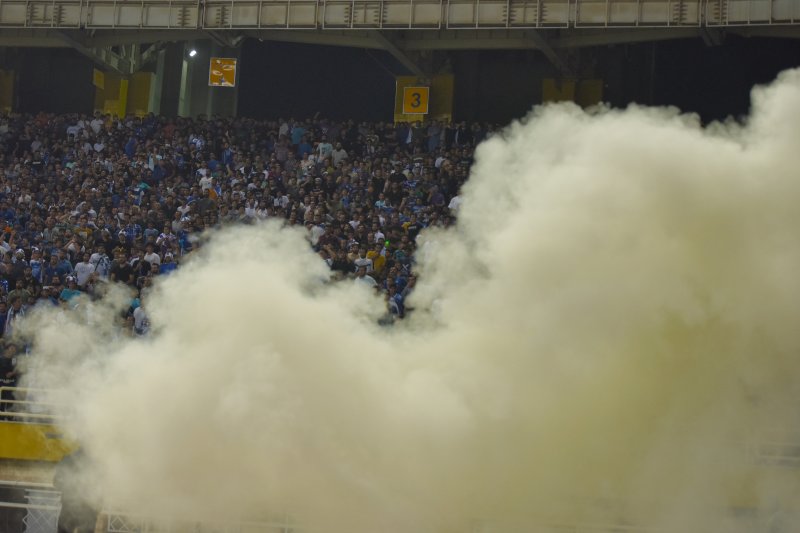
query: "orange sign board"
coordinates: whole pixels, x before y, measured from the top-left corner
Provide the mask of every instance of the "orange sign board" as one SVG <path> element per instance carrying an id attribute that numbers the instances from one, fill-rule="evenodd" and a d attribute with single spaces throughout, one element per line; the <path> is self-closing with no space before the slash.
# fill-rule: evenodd
<path id="1" fill-rule="evenodd" d="M 429 105 L 430 87 L 403 87 L 403 103 L 402 108 L 404 114 L 428 114 Z"/>
<path id="2" fill-rule="evenodd" d="M 234 87 L 236 80 L 236 70 L 237 58 L 224 58 L 212 57 L 210 61 L 209 74 L 209 86 L 222 87 Z"/>

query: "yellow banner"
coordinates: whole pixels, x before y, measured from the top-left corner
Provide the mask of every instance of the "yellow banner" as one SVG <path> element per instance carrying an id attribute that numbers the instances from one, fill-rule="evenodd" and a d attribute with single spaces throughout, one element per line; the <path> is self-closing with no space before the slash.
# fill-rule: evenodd
<path id="1" fill-rule="evenodd" d="M 66 455 L 75 449 L 76 445 L 64 437 L 61 430 L 53 426 L 44 424 L 33 424 L 2 421 L 0 425 L 0 459 L 43 461 L 59 461 Z"/>
<path id="2" fill-rule="evenodd" d="M 93 69 L 93 82 L 94 86 L 100 89 L 105 89 L 105 77 L 103 72 L 97 69 Z"/>

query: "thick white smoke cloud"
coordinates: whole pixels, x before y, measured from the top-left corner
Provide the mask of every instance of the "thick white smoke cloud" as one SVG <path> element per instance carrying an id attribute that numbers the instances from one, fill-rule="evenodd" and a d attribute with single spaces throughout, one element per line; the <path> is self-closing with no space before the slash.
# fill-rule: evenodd
<path id="1" fill-rule="evenodd" d="M 384 303 L 351 283 L 325 284 L 327 269 L 310 250 L 302 234 L 273 225 L 237 229 L 217 235 L 191 263 L 161 284 L 145 303 L 157 329 L 148 341 L 115 340 L 107 323 L 114 299 L 90 310 L 38 320 L 33 371 L 38 386 L 67 390 L 56 397 L 93 464 L 91 494 L 114 506 L 148 514 L 197 518 L 253 517 L 284 510 L 319 532 L 466 531 L 481 519 L 501 530 L 513 524 L 619 523 L 658 526 L 667 531 L 769 531 L 765 516 L 796 508 L 800 482 L 784 470 L 754 464 L 746 444 L 799 426 L 796 404 L 800 387 L 800 243 L 796 232 L 800 224 L 800 72 L 792 70 L 771 86 L 754 90 L 750 122 L 701 128 L 697 119 L 669 109 L 583 110 L 570 105 L 546 106 L 479 147 L 456 229 L 422 233 L 415 315 L 391 329 L 375 325 Z M 735 510 L 755 506 L 767 513 L 745 520 Z"/>

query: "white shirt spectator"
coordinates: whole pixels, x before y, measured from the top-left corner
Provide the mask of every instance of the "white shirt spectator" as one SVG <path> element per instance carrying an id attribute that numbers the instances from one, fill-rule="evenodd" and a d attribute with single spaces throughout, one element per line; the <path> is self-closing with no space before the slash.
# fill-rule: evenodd
<path id="1" fill-rule="evenodd" d="M 285 209 L 287 208 L 290 202 L 289 198 L 286 194 L 279 196 L 275 197 L 273 204 L 276 207 L 281 207 Z"/>
<path id="2" fill-rule="evenodd" d="M 84 287 L 92 273 L 95 272 L 96 268 L 95 264 L 92 265 L 91 258 L 89 262 L 82 261 L 76 264 L 74 270 L 77 277 L 77 283 L 79 287 Z"/>
<path id="3" fill-rule="evenodd" d="M 148 332 L 149 328 L 149 320 L 145 311 L 142 306 L 140 306 L 135 309 L 133 313 L 134 323 L 134 327 L 137 333 L 144 334 Z"/>
<path id="4" fill-rule="evenodd" d="M 325 228 L 320 225 L 313 225 L 310 231 L 310 237 L 312 245 L 316 245 L 319 241 L 320 237 L 325 234 Z"/>
<path id="5" fill-rule="evenodd" d="M 104 121 L 100 118 L 95 118 L 90 122 L 90 126 L 96 135 L 97 134 L 101 131 Z"/>
<path id="6" fill-rule="evenodd" d="M 245 216 L 249 218 L 253 218 L 257 217 L 258 205 L 258 201 L 248 200 L 245 204 Z"/>
<path id="7" fill-rule="evenodd" d="M 451 211 L 453 211 L 457 212 L 458 211 L 461 204 L 462 204 L 462 200 L 460 196 L 456 195 L 451 199 L 449 204 L 448 207 Z"/>
<path id="8" fill-rule="evenodd" d="M 375 279 L 370 276 L 366 274 L 362 276 L 357 276 L 354 281 L 357 284 L 365 285 L 371 288 L 377 287 L 377 283 Z"/>
<path id="9" fill-rule="evenodd" d="M 158 266 L 161 264 L 161 260 L 160 256 L 156 253 L 152 252 L 144 255 L 144 260 L 151 264 L 151 266 Z"/>
<path id="10" fill-rule="evenodd" d="M 370 259 L 360 257 L 354 260 L 354 264 L 357 269 L 363 266 L 367 268 L 367 272 L 373 271 L 373 261 Z"/>
<path id="11" fill-rule="evenodd" d="M 171 232 L 165 233 L 160 233 L 156 240 L 156 246 L 170 246 L 177 241 L 177 235 Z"/>
<path id="12" fill-rule="evenodd" d="M 96 252 L 91 255 L 90 259 L 90 263 L 94 266 L 94 270 L 98 275 L 102 279 L 107 279 L 110 271 L 111 265 L 111 261 L 105 253 L 100 253 Z"/>
<path id="13" fill-rule="evenodd" d="M 342 161 L 348 157 L 348 153 L 342 148 L 337 149 L 332 151 L 331 155 L 334 166 L 338 166 Z"/>

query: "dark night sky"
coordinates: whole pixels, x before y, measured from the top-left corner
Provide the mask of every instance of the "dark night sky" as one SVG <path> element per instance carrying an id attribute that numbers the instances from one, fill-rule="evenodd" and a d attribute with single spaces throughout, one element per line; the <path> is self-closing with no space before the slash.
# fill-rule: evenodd
<path id="1" fill-rule="evenodd" d="M 604 99 L 616 106 L 624 106 L 631 102 L 677 106 L 684 110 L 697 112 L 706 120 L 745 115 L 749 106 L 749 91 L 754 84 L 769 82 L 783 69 L 800 65 L 800 40 L 743 38 L 728 37 L 722 46 L 706 46 L 701 39 L 695 39 L 584 49 L 580 54 L 594 54 L 597 65 L 596 77 L 603 78 L 606 84 Z M 401 66 L 388 54 L 378 51 L 249 40 L 243 47 L 238 114 L 258 117 L 291 115 L 310 116 L 319 110 L 331 117 L 377 120 L 391 120 L 394 92 L 393 74 L 406 74 Z M 541 78 L 553 76 L 552 66 L 538 53 L 533 51 L 464 51 L 449 53 L 456 77 L 455 114 L 457 118 L 504 122 L 523 115 L 541 100 Z M 655 62 L 654 77 L 650 77 L 652 58 Z"/>

